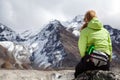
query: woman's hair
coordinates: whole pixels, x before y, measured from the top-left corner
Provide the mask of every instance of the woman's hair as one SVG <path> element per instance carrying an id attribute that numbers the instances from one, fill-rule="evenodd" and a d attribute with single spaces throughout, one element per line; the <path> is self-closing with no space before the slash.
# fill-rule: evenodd
<path id="1" fill-rule="evenodd" d="M 87 27 L 89 21 L 90 22 L 94 17 L 98 17 L 96 15 L 96 12 L 93 10 L 88 10 L 90 11 L 87 11 L 84 17 L 84 22 L 85 22 L 81 28 L 80 30 L 81 30 Z"/>

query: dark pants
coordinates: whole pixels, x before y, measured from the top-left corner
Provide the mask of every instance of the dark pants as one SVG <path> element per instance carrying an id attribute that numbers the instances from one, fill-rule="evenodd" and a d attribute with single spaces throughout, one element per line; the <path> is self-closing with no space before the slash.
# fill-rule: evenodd
<path id="1" fill-rule="evenodd" d="M 75 69 L 75 74 L 74 75 L 76 79 L 78 75 L 88 70 L 109 70 L 110 64 L 109 60 L 107 65 L 105 65 L 98 67 L 93 65 L 95 64 L 91 61 L 87 62 L 86 59 L 87 58 L 82 58 L 81 60 L 77 65 Z"/>

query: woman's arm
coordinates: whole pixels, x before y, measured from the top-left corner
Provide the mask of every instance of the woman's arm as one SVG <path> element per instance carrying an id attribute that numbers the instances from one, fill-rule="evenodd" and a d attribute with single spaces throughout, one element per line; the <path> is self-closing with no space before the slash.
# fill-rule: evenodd
<path id="1" fill-rule="evenodd" d="M 112 60 L 112 45 L 111 41 L 110 34 L 108 34 L 108 40 L 110 53 L 110 60 Z"/>
<path id="2" fill-rule="evenodd" d="M 84 35 L 86 34 L 83 29 L 80 34 L 80 39 L 79 37 L 78 45 L 81 57 L 84 57 L 85 55 L 86 50 L 87 46 L 87 37 Z"/>

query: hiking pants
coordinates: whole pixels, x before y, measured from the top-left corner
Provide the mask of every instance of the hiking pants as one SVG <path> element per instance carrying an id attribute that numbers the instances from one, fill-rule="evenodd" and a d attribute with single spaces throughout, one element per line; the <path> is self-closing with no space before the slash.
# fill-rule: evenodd
<path id="1" fill-rule="evenodd" d="M 85 57 L 83 58 L 82 58 L 80 62 L 79 62 L 75 68 L 75 72 L 74 75 L 76 79 L 78 75 L 88 70 L 109 70 L 110 66 L 110 62 L 109 61 L 107 65 L 103 65 L 99 67 L 93 65 L 95 64 L 91 61 L 87 62 L 86 59 L 86 57 Z"/>

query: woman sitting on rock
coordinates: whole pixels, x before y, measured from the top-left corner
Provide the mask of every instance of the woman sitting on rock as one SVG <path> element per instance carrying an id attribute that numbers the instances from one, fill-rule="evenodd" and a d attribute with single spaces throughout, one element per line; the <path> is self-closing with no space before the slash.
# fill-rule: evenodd
<path id="1" fill-rule="evenodd" d="M 75 69 L 75 78 L 80 74 L 88 70 L 109 70 L 111 58 L 112 56 L 112 48 L 110 36 L 109 32 L 103 27 L 103 25 L 98 19 L 96 15 L 96 12 L 92 10 L 90 10 L 85 14 L 84 21 L 85 23 L 81 29 L 80 34 L 80 36 L 78 44 L 80 52 L 80 54 L 82 58 L 80 62 L 80 64 L 79 62 Z"/>

